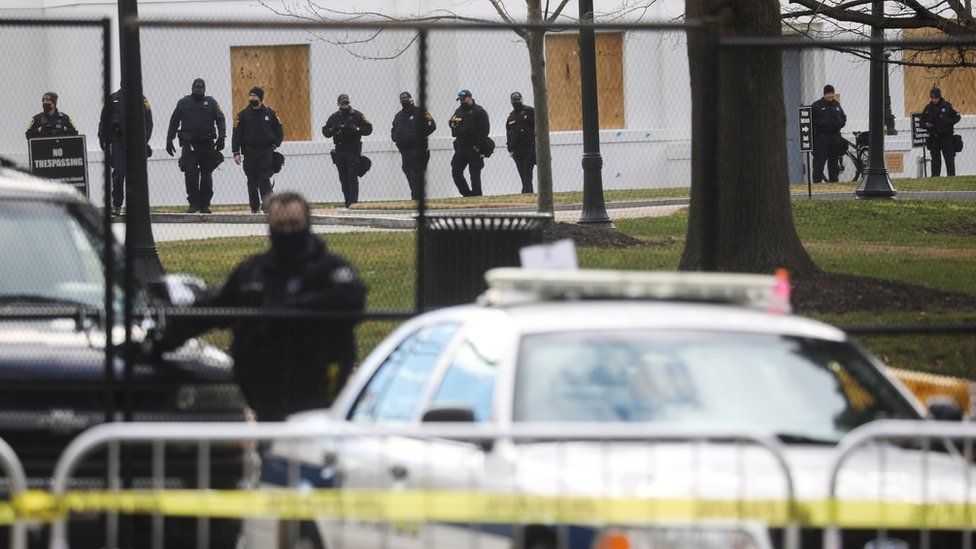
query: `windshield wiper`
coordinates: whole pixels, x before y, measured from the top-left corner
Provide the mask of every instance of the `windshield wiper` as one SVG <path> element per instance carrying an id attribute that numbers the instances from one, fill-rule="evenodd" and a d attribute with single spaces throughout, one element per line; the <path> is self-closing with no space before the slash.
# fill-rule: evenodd
<path id="1" fill-rule="evenodd" d="M 834 446 L 839 442 L 838 440 L 812 436 L 800 433 L 786 432 L 779 432 L 774 434 L 780 441 L 786 444 L 802 444 L 825 445 Z"/>

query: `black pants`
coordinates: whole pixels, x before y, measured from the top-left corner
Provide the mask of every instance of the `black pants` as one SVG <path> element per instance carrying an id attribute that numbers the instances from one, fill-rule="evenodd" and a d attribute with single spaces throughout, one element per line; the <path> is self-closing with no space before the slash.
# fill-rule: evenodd
<path id="1" fill-rule="evenodd" d="M 430 157 L 429 150 L 423 149 L 400 149 L 401 154 L 402 170 L 407 179 L 410 190 L 412 200 L 420 200 L 421 189 L 424 184 L 424 175 L 426 171 Z"/>
<path id="2" fill-rule="evenodd" d="M 484 166 L 484 161 L 479 152 L 470 147 L 463 147 L 461 148 L 456 148 L 451 163 L 453 180 L 461 196 L 482 196 L 481 171 Z M 464 168 L 469 168 L 471 180 L 471 186 L 470 189 L 464 176 Z"/>
<path id="3" fill-rule="evenodd" d="M 931 153 L 931 161 L 932 177 L 938 177 L 941 173 L 941 161 L 940 152 L 945 159 L 946 172 L 947 176 L 955 176 L 955 149 L 953 141 L 953 134 L 949 133 L 931 135 L 928 141 L 928 147 Z"/>
<path id="4" fill-rule="evenodd" d="M 344 199 L 345 205 L 347 208 L 358 202 L 359 186 L 358 177 L 359 159 L 361 155 L 361 149 L 335 149 L 332 153 L 332 157 L 333 161 L 336 166 Z"/>
<path id="5" fill-rule="evenodd" d="M 536 162 L 534 151 L 515 151 L 513 158 L 521 180 L 522 187 L 521 192 L 527 194 L 533 193 L 533 173 Z"/>
<path id="6" fill-rule="evenodd" d="M 829 182 L 837 182 L 839 177 L 840 169 L 840 159 L 843 153 L 843 144 L 839 133 L 821 133 L 816 135 L 814 143 L 813 166 L 813 170 L 812 174 L 814 183 L 819 183 L 824 181 L 824 164 L 827 163 L 828 179 Z"/>
<path id="7" fill-rule="evenodd" d="M 210 159 L 214 146 L 213 140 L 203 140 L 195 143 L 186 142 L 182 147 L 182 152 L 180 160 L 180 165 L 184 172 L 187 200 L 190 207 L 196 209 L 209 208 L 213 195 L 213 187 L 212 170 L 207 169 L 211 160 Z"/>
<path id="8" fill-rule="evenodd" d="M 249 148 L 243 150 L 243 167 L 246 175 L 250 207 L 252 211 L 257 211 L 261 208 L 264 198 L 273 192 L 270 180 L 272 173 L 272 157 L 273 151 L 272 147 L 262 148 Z"/>
<path id="9" fill-rule="evenodd" d="M 125 174 L 126 170 L 125 155 L 125 148 L 123 142 L 119 141 L 112 141 L 110 146 L 112 169 L 112 203 L 114 208 L 121 208 L 124 202 L 125 190 Z"/>

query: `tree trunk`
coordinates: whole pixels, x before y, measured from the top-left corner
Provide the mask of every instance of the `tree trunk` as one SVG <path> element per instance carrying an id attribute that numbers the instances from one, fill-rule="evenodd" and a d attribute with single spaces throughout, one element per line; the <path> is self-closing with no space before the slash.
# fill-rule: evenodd
<path id="1" fill-rule="evenodd" d="M 706 105 L 702 93 L 703 61 L 709 53 L 701 33 L 690 32 L 688 37 L 692 100 L 692 184 L 688 231 L 680 266 L 684 270 L 700 270 L 702 262 L 703 224 L 703 165 L 710 161 L 717 161 L 717 241 L 713 247 L 718 271 L 768 273 L 781 266 L 795 275 L 811 274 L 818 270 L 801 243 L 796 231 L 792 214 L 787 164 L 781 57 L 780 49 L 728 49 L 719 55 L 718 95 L 720 106 Z M 780 36 L 780 6 L 777 0 L 750 0 L 739 2 L 720 0 L 685 0 L 687 19 L 715 19 L 721 36 Z M 718 159 L 704 158 L 703 137 L 709 128 L 705 123 L 712 117 L 718 132 Z"/>
<path id="2" fill-rule="evenodd" d="M 529 30 L 526 34 L 526 42 L 529 54 L 535 116 L 536 157 L 538 178 L 537 199 L 537 211 L 541 213 L 553 213 L 553 186 L 548 107 L 548 92 L 545 61 L 545 32 L 541 30 Z M 542 23 L 541 0 L 527 0 L 528 21 L 532 23 Z"/>

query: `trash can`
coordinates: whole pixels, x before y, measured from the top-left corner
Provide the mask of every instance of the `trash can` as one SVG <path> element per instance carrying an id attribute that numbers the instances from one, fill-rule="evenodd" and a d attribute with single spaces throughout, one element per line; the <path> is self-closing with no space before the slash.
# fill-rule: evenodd
<path id="1" fill-rule="evenodd" d="M 423 243 L 425 254 L 423 265 L 425 272 L 424 286 L 425 299 L 424 308 L 428 309 L 472 302 L 487 288 L 483 274 L 490 268 L 520 265 L 519 250 L 524 246 L 542 243 L 543 227 L 553 219 L 551 214 L 526 213 L 522 214 L 463 212 L 434 212 L 427 215 Z"/>

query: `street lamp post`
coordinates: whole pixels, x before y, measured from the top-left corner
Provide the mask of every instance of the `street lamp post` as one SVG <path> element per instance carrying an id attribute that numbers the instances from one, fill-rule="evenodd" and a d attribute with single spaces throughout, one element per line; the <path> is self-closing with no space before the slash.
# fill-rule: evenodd
<path id="1" fill-rule="evenodd" d="M 614 227 L 606 211 L 602 183 L 602 157 L 600 153 L 598 98 L 596 72 L 595 37 L 593 28 L 580 28 L 579 35 L 583 146 L 582 168 L 583 172 L 583 203 L 581 215 L 577 223 L 581 225 L 604 227 Z M 593 0 L 579 0 L 579 17 L 581 25 L 593 25 Z"/>
<path id="2" fill-rule="evenodd" d="M 883 93 L 885 66 L 883 59 L 884 49 L 883 45 L 884 31 L 879 25 L 872 28 L 872 37 L 870 71 L 869 128 L 870 134 L 868 164 L 855 195 L 860 198 L 893 198 L 896 192 L 892 185 L 885 165 L 884 154 L 884 120 Z M 872 14 L 877 18 L 883 17 L 883 0 L 872 0 Z"/>
<path id="3" fill-rule="evenodd" d="M 889 60 L 891 56 L 891 52 L 885 52 L 884 57 L 884 88 L 885 92 L 884 103 L 884 125 L 887 135 L 897 135 L 898 133 L 895 127 L 895 119 L 891 107 L 891 102 L 889 78 Z"/>

